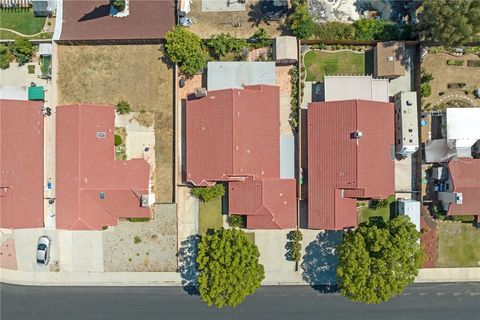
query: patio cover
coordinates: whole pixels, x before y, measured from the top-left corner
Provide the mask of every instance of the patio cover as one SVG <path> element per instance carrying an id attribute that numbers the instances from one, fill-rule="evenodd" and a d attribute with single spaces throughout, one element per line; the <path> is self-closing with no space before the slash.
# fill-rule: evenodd
<path id="1" fill-rule="evenodd" d="M 38 101 L 43 101 L 44 99 L 44 87 L 42 86 L 36 86 L 34 87 L 29 87 L 28 90 L 28 100 L 33 101 L 31 100 Z"/>
<path id="2" fill-rule="evenodd" d="M 456 144 L 456 140 L 442 139 L 435 139 L 427 142 L 425 148 L 425 161 L 428 163 L 443 162 L 447 162 L 453 158 L 457 156 Z"/>

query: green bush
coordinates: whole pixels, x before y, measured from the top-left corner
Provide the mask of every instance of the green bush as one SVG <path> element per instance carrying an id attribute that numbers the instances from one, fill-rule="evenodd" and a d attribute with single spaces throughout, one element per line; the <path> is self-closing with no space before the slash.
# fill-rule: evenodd
<path id="1" fill-rule="evenodd" d="M 450 219 L 454 221 L 470 223 L 473 223 L 475 219 L 475 216 L 471 215 L 461 215 L 459 216 L 450 216 Z"/>
<path id="2" fill-rule="evenodd" d="M 415 37 L 414 29 L 412 25 L 407 24 L 403 23 L 394 23 L 389 20 L 381 19 L 366 18 L 362 18 L 354 22 L 353 26 L 355 30 L 355 40 L 379 40 L 383 41 L 396 40 L 413 40 Z"/>
<path id="3" fill-rule="evenodd" d="M 111 5 L 117 9 L 117 10 L 122 11 L 124 10 L 126 5 L 126 1 L 124 0 L 110 0 Z"/>
<path id="4" fill-rule="evenodd" d="M 204 202 L 208 202 L 219 197 L 222 197 L 225 193 L 225 188 L 223 184 L 217 183 L 217 184 L 211 187 L 194 187 L 191 191 L 191 195 L 197 198 L 201 201 Z"/>
<path id="5" fill-rule="evenodd" d="M 298 67 L 294 66 L 290 69 L 289 73 L 291 77 L 291 86 L 292 90 L 291 95 L 291 110 L 289 118 L 289 123 L 292 129 L 292 130 L 296 130 L 298 123 L 299 112 L 298 109 L 298 82 L 299 76 Z"/>
<path id="6" fill-rule="evenodd" d="M 442 206 L 440 204 L 432 203 L 429 207 L 430 212 L 433 217 L 440 220 L 445 220 L 446 216 L 446 213 Z"/>
<path id="7" fill-rule="evenodd" d="M 427 83 L 431 82 L 434 78 L 432 74 L 427 72 L 422 68 L 421 71 L 421 82 L 423 83 Z"/>
<path id="8" fill-rule="evenodd" d="M 273 42 L 270 38 L 267 32 L 264 28 L 260 28 L 249 38 L 249 43 L 252 48 L 256 49 L 264 47 L 268 47 L 272 45 L 274 43 Z"/>
<path id="9" fill-rule="evenodd" d="M 355 38 L 355 29 L 353 25 L 348 23 L 334 22 L 327 22 L 323 23 L 320 23 L 316 25 L 314 34 L 316 39 L 323 40 L 350 40 Z"/>
<path id="10" fill-rule="evenodd" d="M 130 104 L 126 101 L 124 100 L 120 100 L 116 105 L 116 112 L 121 115 L 127 114 L 131 112 L 131 108 Z"/>
<path id="11" fill-rule="evenodd" d="M 28 73 L 30 74 L 34 74 L 35 72 L 35 65 L 27 65 Z"/>
<path id="12" fill-rule="evenodd" d="M 10 53 L 14 56 L 16 60 L 19 65 L 23 65 L 31 60 L 36 50 L 36 48 L 30 41 L 25 38 L 17 38 L 14 43 L 10 44 L 9 49 Z"/>
<path id="13" fill-rule="evenodd" d="M 287 22 L 291 31 L 297 38 L 302 39 L 307 39 L 311 38 L 315 31 L 316 25 L 312 18 L 308 12 L 308 8 L 305 0 L 293 0 L 292 2 L 293 12 L 288 18 Z"/>
<path id="14" fill-rule="evenodd" d="M 239 53 L 246 44 L 245 40 L 241 39 L 237 39 L 233 37 L 233 36 L 229 34 L 222 33 L 217 35 L 206 41 L 206 45 L 212 52 L 214 57 L 218 59 L 230 53 Z"/>
<path id="15" fill-rule="evenodd" d="M 14 57 L 13 56 L 9 51 L 7 46 L 0 44 L 0 69 L 5 69 L 9 68 L 10 64 Z"/>
<path id="16" fill-rule="evenodd" d="M 382 208 L 385 208 L 389 203 L 388 199 L 371 199 L 370 201 L 369 199 L 368 206 L 369 208 L 375 210 Z"/>
<path id="17" fill-rule="evenodd" d="M 140 237 L 138 236 L 134 236 L 134 244 L 137 244 L 142 242 Z"/>
<path id="18" fill-rule="evenodd" d="M 114 136 L 114 142 L 115 146 L 120 146 L 123 142 L 123 140 L 121 136 L 116 134 Z"/>
<path id="19" fill-rule="evenodd" d="M 151 220 L 150 218 L 146 218 L 143 217 L 139 218 L 128 218 L 128 221 L 133 222 L 147 222 Z"/>
<path id="20" fill-rule="evenodd" d="M 235 227 L 242 228 L 246 227 L 246 223 L 245 218 L 244 216 L 238 215 L 229 214 L 227 218 L 227 221 L 230 227 Z"/>
<path id="21" fill-rule="evenodd" d="M 290 241 L 288 241 L 286 246 L 287 250 L 287 255 L 286 255 L 288 260 L 291 261 L 299 262 L 301 259 L 301 248 L 302 250 L 301 242 L 303 239 L 303 235 L 300 230 L 291 230 L 287 235 L 287 239 Z"/>
<path id="22" fill-rule="evenodd" d="M 421 86 L 421 93 L 422 97 L 429 97 L 431 94 L 431 87 L 430 83 L 423 83 Z"/>
<path id="23" fill-rule="evenodd" d="M 448 59 L 447 61 L 447 65 L 456 66 L 462 66 L 464 65 L 464 61 L 462 60 L 458 60 Z"/>

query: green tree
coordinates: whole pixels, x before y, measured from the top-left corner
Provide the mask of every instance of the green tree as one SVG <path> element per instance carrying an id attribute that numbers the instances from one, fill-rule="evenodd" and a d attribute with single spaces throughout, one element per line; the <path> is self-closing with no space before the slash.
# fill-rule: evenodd
<path id="1" fill-rule="evenodd" d="M 255 48 L 259 48 L 271 46 L 273 42 L 270 38 L 267 31 L 263 28 L 262 27 L 258 29 L 254 32 L 254 33 L 250 38 L 249 40 L 251 47 Z"/>
<path id="2" fill-rule="evenodd" d="M 315 23 L 312 18 L 309 14 L 307 5 L 305 0 L 292 0 L 293 13 L 288 17 L 288 24 L 290 29 L 295 36 L 300 39 L 309 39 L 314 34 L 315 30 Z"/>
<path id="3" fill-rule="evenodd" d="M 10 44 L 10 45 L 9 49 L 11 54 L 15 57 L 16 60 L 19 65 L 23 65 L 31 60 L 36 50 L 36 48 L 30 41 L 25 38 L 17 38 L 14 43 Z"/>
<path id="4" fill-rule="evenodd" d="M 180 26 L 176 26 L 170 31 L 166 33 L 166 38 L 165 51 L 171 62 L 177 64 L 183 74 L 187 76 L 193 76 L 206 66 L 206 56 L 202 44 L 202 40 L 199 36 Z"/>
<path id="5" fill-rule="evenodd" d="M 13 59 L 13 57 L 10 53 L 7 46 L 0 44 L 0 69 L 5 69 L 9 68 L 10 64 L 10 63 Z"/>
<path id="6" fill-rule="evenodd" d="M 301 242 L 303 239 L 303 235 L 301 231 L 299 230 L 291 230 L 287 235 L 288 242 L 287 243 L 287 256 L 288 260 L 297 262 L 298 263 L 301 259 L 301 249 L 302 247 Z"/>
<path id="7" fill-rule="evenodd" d="M 237 39 L 233 37 L 233 36 L 229 34 L 222 33 L 217 35 L 206 41 L 207 45 L 212 51 L 214 57 L 218 59 L 218 58 L 222 57 L 231 52 L 235 53 L 239 53 L 246 44 L 245 40 L 241 39 Z"/>
<path id="8" fill-rule="evenodd" d="M 423 4 L 423 11 L 419 18 L 419 28 L 425 40 L 449 46 L 456 45 L 460 45 L 468 41 L 471 37 L 480 32 L 480 0 L 425 0 Z"/>
<path id="9" fill-rule="evenodd" d="M 117 10 L 122 11 L 124 10 L 126 5 L 126 1 L 124 0 L 110 0 L 111 5 L 117 9 Z"/>
<path id="10" fill-rule="evenodd" d="M 353 25 L 349 23 L 333 22 L 326 22 L 317 24 L 315 31 L 315 39 L 324 40 L 353 40 L 355 37 L 355 29 Z"/>
<path id="11" fill-rule="evenodd" d="M 426 83 L 421 84 L 421 96 L 424 97 L 429 97 L 431 94 L 431 86 L 429 82 L 424 82 Z"/>
<path id="12" fill-rule="evenodd" d="M 120 100 L 116 105 L 116 110 L 118 114 L 122 115 L 127 114 L 131 112 L 131 108 L 130 104 L 126 101 L 124 100 Z"/>
<path id="13" fill-rule="evenodd" d="M 386 301 L 399 294 L 413 281 L 424 260 L 424 253 L 418 242 L 419 236 L 414 224 L 404 215 L 385 222 L 380 219 L 361 224 L 356 230 L 347 232 L 342 243 L 339 248 L 339 265 L 336 270 L 342 295 L 349 297 L 352 301 L 371 303 L 378 303 Z"/>
<path id="14" fill-rule="evenodd" d="M 199 273 L 198 282 L 198 287 L 200 294 L 202 300 L 210 306 L 214 305 L 219 308 L 226 306 L 234 307 L 242 303 L 247 296 L 256 292 L 265 276 L 264 273 L 264 267 L 259 262 L 260 253 L 256 245 L 251 242 L 240 229 L 226 229 L 220 228 L 202 236 L 201 242 L 199 243 L 197 261 Z"/>
<path id="15" fill-rule="evenodd" d="M 191 195 L 197 198 L 201 201 L 204 202 L 208 202 L 213 200 L 219 197 L 222 197 L 225 193 L 225 188 L 223 184 L 217 183 L 217 184 L 211 187 L 194 187 L 191 191 Z"/>
<path id="16" fill-rule="evenodd" d="M 229 226 L 233 228 L 233 227 L 244 228 L 246 223 L 245 218 L 245 216 L 230 214 L 229 214 L 227 218 L 227 223 L 228 221 Z"/>

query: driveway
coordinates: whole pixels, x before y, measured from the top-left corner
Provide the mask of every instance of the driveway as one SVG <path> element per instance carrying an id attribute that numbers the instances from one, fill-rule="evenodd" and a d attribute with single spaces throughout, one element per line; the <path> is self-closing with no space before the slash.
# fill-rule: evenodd
<path id="1" fill-rule="evenodd" d="M 102 231 L 82 231 L 58 230 L 61 254 L 60 267 L 61 271 L 80 272 L 104 272 L 103 261 L 103 256 Z"/>
<path id="2" fill-rule="evenodd" d="M 23 271 L 50 272 L 50 267 L 54 266 L 55 262 L 59 260 L 59 243 L 56 230 L 32 229 L 17 229 L 13 231 L 13 238 L 15 243 L 15 247 L 17 262 L 17 270 Z M 52 241 L 50 256 L 50 262 L 48 266 L 40 265 L 36 264 L 36 248 L 39 236 L 48 235 Z"/>

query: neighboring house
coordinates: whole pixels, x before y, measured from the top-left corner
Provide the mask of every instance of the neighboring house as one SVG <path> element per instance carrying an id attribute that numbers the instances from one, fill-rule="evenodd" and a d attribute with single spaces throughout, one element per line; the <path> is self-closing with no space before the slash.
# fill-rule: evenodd
<path id="1" fill-rule="evenodd" d="M 473 215 L 477 216 L 477 222 L 480 214 L 480 159 L 462 158 L 456 158 L 435 171 L 436 190 L 438 191 L 438 199 L 441 203 L 443 208 L 449 216 L 462 215 Z"/>
<path id="2" fill-rule="evenodd" d="M 119 218 L 152 217 L 148 201 L 150 174 L 150 167 L 144 159 L 135 159 L 124 161 L 114 159 L 115 110 L 113 106 L 84 105 L 57 106 L 56 113 L 56 224 L 58 229 L 81 230 L 100 230 L 105 226 L 111 226 L 116 225 Z"/>
<path id="3" fill-rule="evenodd" d="M 419 201 L 408 199 L 400 199 L 396 201 L 397 211 L 398 215 L 404 215 L 409 217 L 411 222 L 416 225 L 416 229 L 419 233 L 421 230 L 421 221 L 420 223 L 421 215 L 421 205 Z"/>
<path id="4" fill-rule="evenodd" d="M 63 5 L 62 12 L 63 20 L 60 38 L 60 43 L 80 43 L 84 42 L 91 43 L 160 43 L 165 37 L 166 32 L 175 26 L 175 2 L 171 0 L 129 0 L 129 12 L 128 16 L 120 17 L 112 17 L 110 14 L 110 5 L 109 1 L 96 0 L 63 0 Z"/>
<path id="5" fill-rule="evenodd" d="M 404 157 L 415 153 L 418 149 L 419 145 L 418 128 L 418 121 L 417 98 L 416 92 L 401 92 L 394 96 L 395 110 L 395 137 L 396 153 Z"/>
<path id="6" fill-rule="evenodd" d="M 280 96 L 279 87 L 266 85 L 247 86 L 243 89 L 227 89 L 207 92 L 206 96 L 198 98 L 191 94 L 187 99 L 186 108 L 186 181 L 196 186 L 211 186 L 218 182 L 228 182 L 229 198 L 228 205 L 230 214 L 246 215 L 247 219 L 247 228 L 262 229 L 287 229 L 296 227 L 296 191 L 294 179 L 280 179 L 280 130 L 279 126 L 280 116 L 279 104 Z"/>
<path id="7" fill-rule="evenodd" d="M 447 108 L 445 112 L 436 117 L 432 115 L 432 128 L 436 122 L 437 131 L 431 134 L 435 134 L 434 139 L 427 142 L 425 150 L 425 160 L 427 163 L 440 162 L 447 162 L 451 159 L 457 157 L 472 157 L 472 149 L 480 138 L 480 108 Z"/>
<path id="8" fill-rule="evenodd" d="M 32 4 L 33 9 L 35 17 L 48 17 L 52 16 L 55 11 L 57 2 L 56 0 L 29 0 Z"/>
<path id="9" fill-rule="evenodd" d="M 374 50 L 374 73 L 375 77 L 382 77 L 392 79 L 405 75 L 406 71 L 405 61 L 406 57 L 405 50 L 405 46 L 403 42 L 397 42 L 392 41 L 388 42 L 378 42 Z"/>
<path id="10" fill-rule="evenodd" d="M 381 198 L 386 198 L 394 193 L 394 106 L 390 103 L 359 100 L 340 101 L 313 103 L 308 106 L 308 169 L 308 227 L 312 229 L 339 230 L 357 226 L 356 199 Z"/>
<path id="11" fill-rule="evenodd" d="M 245 86 L 262 84 L 271 85 L 276 85 L 276 81 L 275 62 L 208 62 L 207 69 L 207 90 L 220 90 L 233 88 L 236 89 L 240 89 Z"/>
<path id="12" fill-rule="evenodd" d="M 372 76 L 324 76 L 324 83 L 325 101 L 358 100 L 378 101 L 383 102 L 389 102 L 389 84 L 388 79 L 373 79 Z"/>
<path id="13" fill-rule="evenodd" d="M 274 57 L 277 64 L 293 64 L 297 62 L 298 58 L 298 42 L 296 37 L 290 36 L 280 36 L 275 38 L 274 47 Z"/>
<path id="14" fill-rule="evenodd" d="M 36 228 L 44 226 L 44 121 L 42 110 L 43 102 L 34 101 L 0 100 L 0 228 Z"/>

